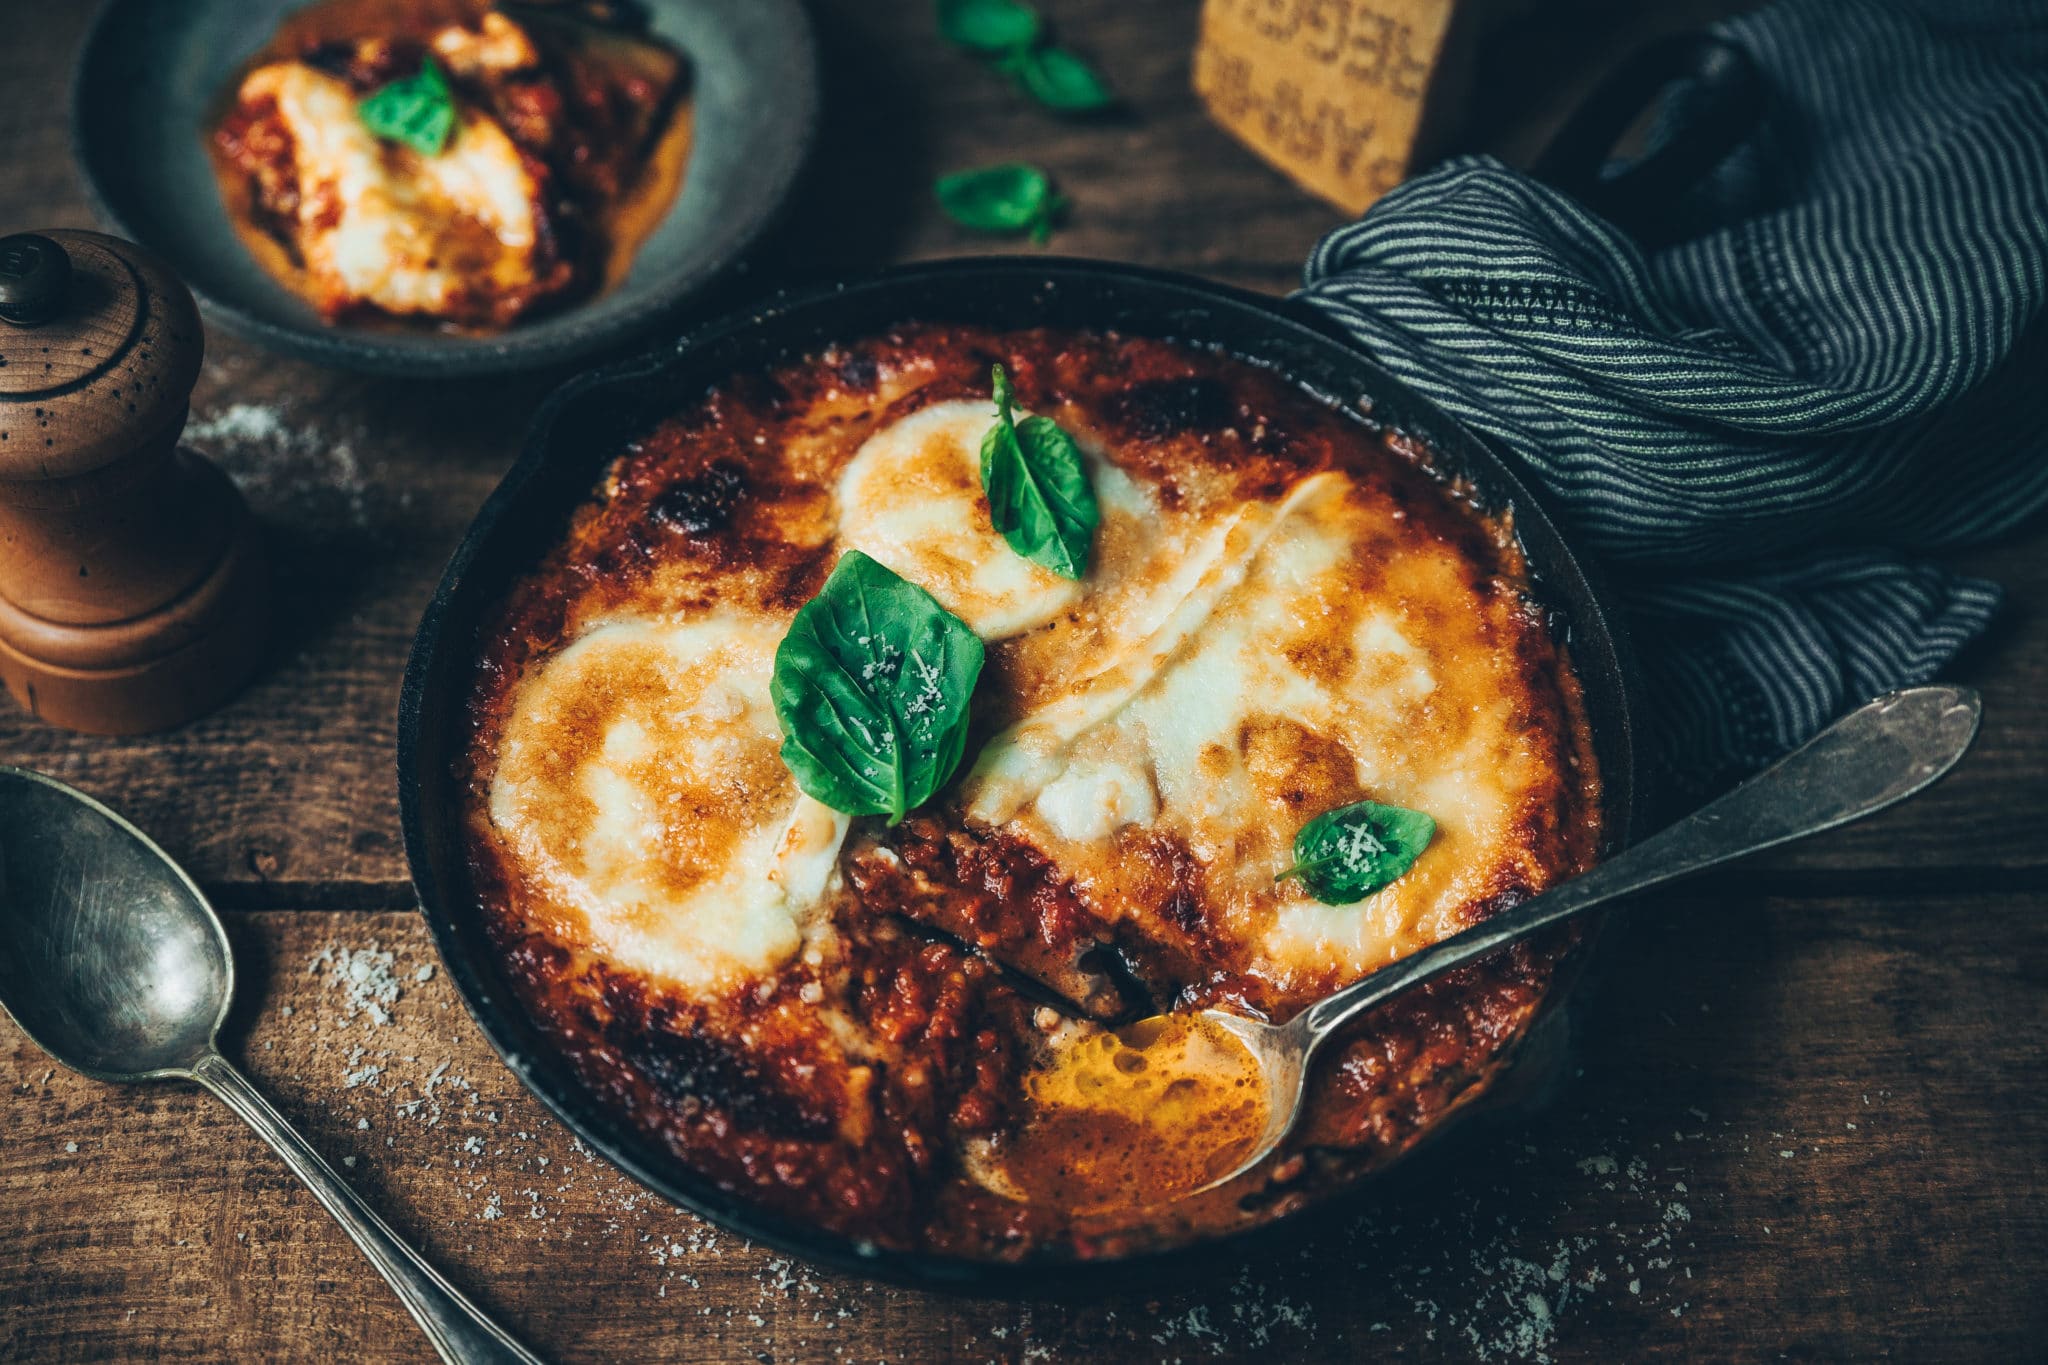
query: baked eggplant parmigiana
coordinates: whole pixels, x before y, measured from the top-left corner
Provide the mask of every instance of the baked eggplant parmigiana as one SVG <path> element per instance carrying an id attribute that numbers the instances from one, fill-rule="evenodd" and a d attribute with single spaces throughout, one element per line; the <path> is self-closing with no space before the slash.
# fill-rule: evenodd
<path id="1" fill-rule="evenodd" d="M 475 328 L 502 328 L 533 312 L 572 301 L 622 273 L 634 249 L 675 195 L 689 138 L 680 55 L 649 39 L 527 9 L 517 21 L 484 0 L 325 0 L 291 17 L 237 86 L 211 140 L 230 214 L 257 255 L 330 320 L 377 314 Z"/>
<path id="2" fill-rule="evenodd" d="M 1048 1057 L 1099 1047 L 1107 1024 L 1217 1005 L 1281 1021 L 1330 991 L 1590 866 L 1599 842 L 1598 782 L 1579 690 L 1508 525 L 1431 468 L 1427 450 L 1317 401 L 1276 375 L 1213 352 L 1116 334 L 913 325 L 723 384 L 622 450 L 564 538 L 485 624 L 461 765 L 473 879 L 512 979 L 592 1094 L 697 1171 L 766 1207 L 878 1245 L 998 1259 L 1116 1255 L 1261 1222 L 1391 1158 L 1487 1086 L 1544 1001 L 1566 940 L 1541 939 L 1390 1002 L 1332 1045 L 1316 1074 L 1308 1119 L 1275 1160 L 1219 1191 L 1147 1209 L 1074 1195 L 1079 1185 L 1018 1170 Z M 854 567 L 934 605 L 980 661 L 956 771 L 907 816 L 848 815 L 816 796 L 814 740 L 790 731 L 789 654 L 804 610 Z M 1026 556 L 995 526 L 984 445 L 1069 439 L 1092 499 L 1080 565 Z M 1344 856 L 1375 856 L 1421 827 L 1392 880 L 1339 896 L 1304 872 L 1303 842 L 1321 829 Z M 1108 1109 L 1072 1145 L 1109 1163 L 1130 1117 Z M 1152 1100 L 1200 1131 L 1197 1092 L 1170 1087 Z M 1410 826 L 1316 823 L 1362 810 L 1398 812 Z M 1208 1043 L 1185 1029 L 1171 1041 L 1181 1065 L 1202 1065 Z M 997 365 L 1016 417 L 990 400 Z"/>

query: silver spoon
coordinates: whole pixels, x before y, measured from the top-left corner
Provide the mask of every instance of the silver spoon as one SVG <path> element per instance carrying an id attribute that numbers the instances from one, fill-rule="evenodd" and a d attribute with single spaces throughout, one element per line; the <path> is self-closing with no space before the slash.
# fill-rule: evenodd
<path id="1" fill-rule="evenodd" d="M 66 1066 L 98 1080 L 121 1083 L 171 1079 L 194 1080 L 213 1092 L 269 1142 L 377 1267 L 447 1362 L 540 1362 L 486 1316 L 398 1237 L 289 1125 L 218 1049 L 216 1037 L 229 1008 L 234 982 L 233 961 L 223 926 L 197 886 L 147 837 L 103 805 L 59 782 L 25 770 L 0 766 L 0 1006 L 35 1043 Z"/>
<path id="2" fill-rule="evenodd" d="M 1943 776 L 1962 756 L 1976 735 L 1982 707 L 1974 690 L 1937 684 L 1894 692 L 1854 710 L 1778 763 L 1690 815 L 1575 879 L 1384 968 L 1310 1006 L 1285 1025 L 1272 1025 L 1224 1010 L 1206 1009 L 1199 1015 L 1238 1038 L 1257 1062 L 1267 1086 L 1267 1124 L 1256 1142 L 1233 1169 L 1193 1193 L 1223 1185 L 1252 1169 L 1282 1142 L 1301 1116 L 1311 1062 L 1319 1046 L 1359 1015 L 1400 993 L 1488 955 L 1544 929 L 1621 897 L 1861 818 L 1915 794 Z"/>

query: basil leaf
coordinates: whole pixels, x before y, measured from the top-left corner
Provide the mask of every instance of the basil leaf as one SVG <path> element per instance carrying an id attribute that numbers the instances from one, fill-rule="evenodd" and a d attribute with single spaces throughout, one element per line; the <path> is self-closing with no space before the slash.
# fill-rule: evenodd
<path id="1" fill-rule="evenodd" d="M 1099 512 L 1083 458 L 1073 438 L 1049 418 L 1034 415 L 1016 423 L 1011 415 L 1011 390 L 1001 365 L 992 371 L 993 393 L 999 416 L 983 439 L 980 458 L 982 481 L 994 527 L 1017 553 L 1071 580 L 1086 574 Z"/>
<path id="2" fill-rule="evenodd" d="M 1065 196 L 1054 194 L 1047 202 L 1037 221 L 1033 223 L 1030 234 L 1031 241 L 1037 245 L 1044 245 L 1049 241 L 1055 221 L 1063 216 L 1070 202 Z"/>
<path id="3" fill-rule="evenodd" d="M 858 550 L 845 553 L 817 596 L 798 611 L 775 657 L 770 693 L 784 733 L 781 755 L 803 791 L 831 808 L 855 815 L 887 815 L 892 825 L 931 797 L 952 775 L 963 756 L 972 693 L 983 664 L 984 646 L 969 628 L 924 591 Z"/>
<path id="4" fill-rule="evenodd" d="M 1020 232 L 1034 229 L 1050 219 L 1053 197 L 1050 179 L 1039 169 L 1022 163 L 1006 163 L 943 176 L 936 184 L 937 199 L 947 216 L 964 227 L 987 232 Z"/>
<path id="5" fill-rule="evenodd" d="M 1020 54 L 1010 66 L 1022 87 L 1045 107 L 1067 112 L 1084 112 L 1102 109 L 1113 102 L 1114 97 L 1095 70 L 1075 54 L 1057 47 L 1048 47 Z"/>
<path id="6" fill-rule="evenodd" d="M 1313 819 L 1298 832 L 1294 844 L 1295 863 L 1275 879 L 1298 878 L 1313 897 L 1327 904 L 1350 904 L 1365 898 L 1406 873 L 1431 841 L 1437 825 L 1429 814 L 1368 800 L 1334 809 Z"/>
<path id="7" fill-rule="evenodd" d="M 453 93 L 439 64 L 430 56 L 426 56 L 417 75 L 389 82 L 358 103 L 358 115 L 371 133 L 385 140 L 402 143 L 427 156 L 437 156 L 445 149 L 455 127 L 456 115 Z"/>
<path id="8" fill-rule="evenodd" d="M 1018 0 L 937 0 L 939 30 L 951 42 L 983 53 L 1002 53 L 1034 45 L 1041 35 L 1040 15 L 1033 7 Z"/>

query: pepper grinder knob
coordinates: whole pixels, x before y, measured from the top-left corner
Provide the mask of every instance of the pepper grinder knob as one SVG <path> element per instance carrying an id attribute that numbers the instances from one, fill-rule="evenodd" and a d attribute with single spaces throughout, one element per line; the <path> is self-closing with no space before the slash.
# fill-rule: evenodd
<path id="1" fill-rule="evenodd" d="M 122 734 L 169 728 L 213 708 L 244 685 L 260 655 L 268 586 L 257 529 L 239 493 L 219 470 L 178 445 L 203 354 L 203 331 L 190 293 L 159 259 L 136 245 L 92 231 L 53 230 L 0 238 L 0 680 L 25 708 L 52 724 L 93 733 Z"/>
<path id="2" fill-rule="evenodd" d="M 71 277 L 71 263 L 61 244 L 38 234 L 20 234 L 0 238 L 0 320 L 23 326 L 34 326 L 48 321 L 59 310 L 67 294 Z"/>

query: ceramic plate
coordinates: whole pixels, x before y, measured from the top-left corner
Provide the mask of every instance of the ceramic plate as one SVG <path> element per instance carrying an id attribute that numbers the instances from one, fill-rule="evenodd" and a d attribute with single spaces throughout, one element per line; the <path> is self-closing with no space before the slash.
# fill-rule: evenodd
<path id="1" fill-rule="evenodd" d="M 98 14 L 82 54 L 72 93 L 75 153 L 97 208 L 114 230 L 160 253 L 192 288 L 211 322 L 260 343 L 324 363 L 371 372 L 434 377 L 505 372 L 563 363 L 604 351 L 670 318 L 761 235 L 792 189 L 809 145 L 817 112 L 817 72 L 811 30 L 800 0 L 643 0 L 654 32 L 688 55 L 693 72 L 694 140 L 681 192 L 618 286 L 574 306 L 495 334 L 474 336 L 392 327 L 333 325 L 263 268 L 236 237 L 204 141 L 225 86 L 302 0 L 109 0 Z"/>

